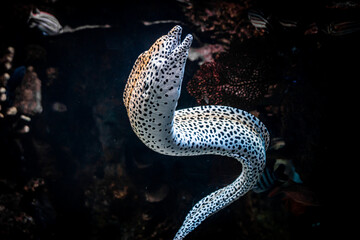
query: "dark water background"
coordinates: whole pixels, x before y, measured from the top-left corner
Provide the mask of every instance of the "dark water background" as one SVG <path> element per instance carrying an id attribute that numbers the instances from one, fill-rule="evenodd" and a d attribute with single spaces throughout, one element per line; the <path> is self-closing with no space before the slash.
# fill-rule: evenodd
<path id="1" fill-rule="evenodd" d="M 183 22 L 183 36 L 197 29 L 184 13 L 182 5 L 176 1 L 127 1 L 114 3 L 107 0 L 83 3 L 63 0 L 52 1 L 1 1 L 0 32 L 2 49 L 11 46 L 16 50 L 10 73 L 20 66 L 33 66 L 42 82 L 42 113 L 33 117 L 27 135 L 14 132 L 10 120 L 1 120 L 0 151 L 0 239 L 61 239 L 70 237 L 85 239 L 172 239 L 187 213 L 196 202 L 206 195 L 236 178 L 241 171 L 241 166 L 232 159 L 212 156 L 178 158 L 159 155 L 146 148 L 132 132 L 122 101 L 122 94 L 128 75 L 137 56 L 149 47 L 160 36 L 166 33 L 174 24 L 144 25 L 141 21 L 172 19 Z M 254 50 L 261 58 L 262 50 L 272 54 L 272 80 L 287 88 L 271 102 L 263 102 L 256 108 L 273 137 L 283 137 L 287 147 L 281 152 L 269 152 L 269 159 L 291 158 L 303 182 L 292 192 L 284 190 L 273 197 L 252 192 L 204 222 L 186 239 L 300 239 L 324 236 L 324 213 L 330 187 L 337 180 L 332 177 L 338 160 L 333 145 L 334 136 L 344 131 L 343 115 L 351 116 L 355 82 L 358 80 L 359 32 L 335 38 L 320 34 L 306 38 L 283 33 L 253 42 L 249 46 L 262 46 Z M 111 24 L 111 29 L 86 30 L 47 38 L 38 31 L 28 28 L 26 22 L 28 11 L 34 6 L 55 15 L 62 24 L 74 27 L 89 24 Z M 325 22 L 332 18 L 343 19 L 343 13 L 324 11 L 327 2 L 298 1 L 295 13 L 308 21 Z M 188 61 L 179 108 L 196 106 L 197 102 L 187 91 L 185 87 L 199 68 L 197 62 Z M 274 13 L 284 6 L 284 13 L 293 13 L 294 9 L 278 1 L 246 1 Z M 270 118 L 266 109 L 277 104 L 284 109 L 282 114 Z M 52 111 L 53 102 L 60 102 L 67 106 L 67 112 Z M 55 80 L 50 80 L 45 70 L 52 67 L 59 71 Z M 208 36 L 199 34 L 201 41 L 212 43 Z M 201 46 L 199 39 L 195 39 L 193 47 Z M 297 55 L 288 54 L 295 48 Z"/>

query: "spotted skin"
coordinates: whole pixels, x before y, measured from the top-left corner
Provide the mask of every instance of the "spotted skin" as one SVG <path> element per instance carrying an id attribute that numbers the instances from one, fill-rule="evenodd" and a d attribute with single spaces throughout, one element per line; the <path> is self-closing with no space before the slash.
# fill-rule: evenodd
<path id="1" fill-rule="evenodd" d="M 177 103 L 180 96 L 182 81 L 189 48 L 192 42 L 192 36 L 188 34 L 181 43 L 181 34 L 182 30 L 180 26 L 175 26 L 168 34 L 161 37 L 146 51 L 139 56 L 134 65 L 125 88 L 123 99 L 130 121 L 133 130 L 142 142 L 151 149 L 162 154 L 174 156 L 189 156 L 213 154 L 232 157 L 238 160 L 242 165 L 242 171 L 239 177 L 232 183 L 208 195 L 195 204 L 184 220 L 183 224 L 175 236 L 174 240 L 182 239 L 208 217 L 238 199 L 254 187 L 263 171 L 266 158 L 265 152 L 269 144 L 269 134 L 265 126 L 254 116 L 242 110 L 226 106 L 205 106 L 176 110 Z"/>

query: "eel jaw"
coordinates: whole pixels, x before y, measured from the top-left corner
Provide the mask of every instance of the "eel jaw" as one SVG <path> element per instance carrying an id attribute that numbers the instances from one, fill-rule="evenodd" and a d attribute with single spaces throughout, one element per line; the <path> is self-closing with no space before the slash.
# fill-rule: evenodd
<path id="1" fill-rule="evenodd" d="M 172 49 L 169 55 L 171 57 L 178 55 L 179 55 L 186 59 L 182 59 L 182 60 L 186 60 L 188 53 L 189 50 L 192 43 L 193 38 L 191 34 L 189 34 L 185 37 L 183 41 L 181 43 L 181 36 L 182 30 L 181 26 L 178 25 L 174 27 L 169 31 L 168 36 L 175 39 L 173 46 L 170 48 Z"/>

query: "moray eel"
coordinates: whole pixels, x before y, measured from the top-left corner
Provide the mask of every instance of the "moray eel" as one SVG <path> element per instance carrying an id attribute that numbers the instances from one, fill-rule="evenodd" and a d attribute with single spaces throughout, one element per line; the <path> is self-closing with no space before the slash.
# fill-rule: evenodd
<path id="1" fill-rule="evenodd" d="M 226 106 L 201 106 L 179 110 L 175 110 L 180 95 L 185 66 L 190 46 L 192 42 L 192 35 L 188 34 L 181 43 L 181 36 L 182 28 L 176 25 L 168 34 L 161 37 L 146 51 L 139 56 L 134 65 L 125 87 L 123 98 L 132 129 L 143 143 L 151 149 L 162 154 L 174 156 L 189 156 L 213 154 L 232 157 L 238 160 L 242 165 L 242 171 L 239 177 L 232 183 L 210 194 L 199 201 L 189 212 L 174 239 L 182 239 L 208 217 L 227 206 L 252 189 L 257 182 L 264 169 L 266 157 L 265 152 L 269 144 L 269 134 L 264 124 L 251 114 L 242 110 Z"/>

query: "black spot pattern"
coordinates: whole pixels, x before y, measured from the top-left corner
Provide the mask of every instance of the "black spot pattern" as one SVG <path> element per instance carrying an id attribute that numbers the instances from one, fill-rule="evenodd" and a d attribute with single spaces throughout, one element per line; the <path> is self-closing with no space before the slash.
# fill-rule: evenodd
<path id="1" fill-rule="evenodd" d="M 132 128 L 142 142 L 153 150 L 162 154 L 177 156 L 189 156 L 209 154 L 214 154 L 232 157 L 240 161 L 243 167 L 241 175 L 231 184 L 212 193 L 198 202 L 188 214 L 183 224 L 175 236 L 176 240 L 182 239 L 210 215 L 229 205 L 254 187 L 265 166 L 266 157 L 265 152 L 269 144 L 269 134 L 265 126 L 254 116 L 242 110 L 225 106 L 203 106 L 179 110 L 175 110 L 179 98 L 185 65 L 192 39 L 190 34 L 181 43 L 181 26 L 175 26 L 168 34 L 161 37 L 146 51 L 139 56 L 134 65 L 124 91 L 124 101 Z"/>

